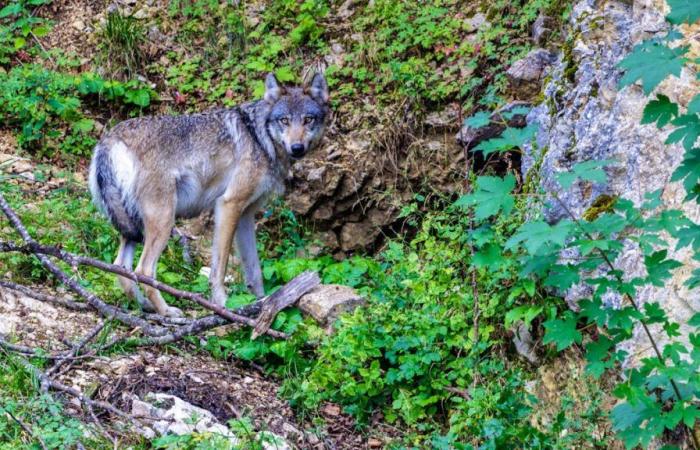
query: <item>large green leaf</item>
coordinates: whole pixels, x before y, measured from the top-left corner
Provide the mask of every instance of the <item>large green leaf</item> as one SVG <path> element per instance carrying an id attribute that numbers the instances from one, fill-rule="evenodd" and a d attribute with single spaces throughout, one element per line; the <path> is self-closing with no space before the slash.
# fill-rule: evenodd
<path id="1" fill-rule="evenodd" d="M 553 319 L 543 323 L 545 330 L 545 335 L 543 339 L 543 344 L 555 343 L 558 351 L 563 350 L 575 343 L 580 343 L 582 339 L 582 335 L 577 328 L 577 320 L 572 312 L 568 311 L 562 315 L 561 319 Z"/>
<path id="2" fill-rule="evenodd" d="M 672 121 L 678 114 L 678 105 L 670 100 L 667 96 L 659 94 L 656 100 L 652 100 L 645 106 L 641 124 L 648 124 L 656 122 L 658 128 L 661 128 Z"/>
<path id="3" fill-rule="evenodd" d="M 686 23 L 691 24 L 700 19 L 700 3 L 696 0 L 666 0 L 671 10 L 667 18 L 668 21 L 673 24 L 677 24 Z"/>
<path id="4" fill-rule="evenodd" d="M 672 144 L 682 141 L 685 149 L 688 150 L 692 149 L 700 134 L 700 117 L 696 114 L 687 114 L 678 117 L 671 122 L 674 125 L 678 126 L 669 136 L 666 141 L 666 144 Z"/>
<path id="5" fill-rule="evenodd" d="M 514 200 L 511 193 L 515 186 L 515 180 L 514 176 L 509 174 L 505 178 L 486 176 L 478 177 L 476 181 L 476 189 L 472 194 L 464 195 L 455 202 L 455 206 L 462 207 L 475 207 L 475 219 L 482 220 L 500 213 L 505 215 L 509 214 L 514 205 Z"/>
<path id="6" fill-rule="evenodd" d="M 631 85 L 638 80 L 642 81 L 643 90 L 647 95 L 666 78 L 670 75 L 679 76 L 684 65 L 687 60 L 684 56 L 688 52 L 688 47 L 671 48 L 656 40 L 648 40 L 636 46 L 630 54 L 619 63 L 619 67 L 627 71 L 620 81 L 620 87 Z"/>

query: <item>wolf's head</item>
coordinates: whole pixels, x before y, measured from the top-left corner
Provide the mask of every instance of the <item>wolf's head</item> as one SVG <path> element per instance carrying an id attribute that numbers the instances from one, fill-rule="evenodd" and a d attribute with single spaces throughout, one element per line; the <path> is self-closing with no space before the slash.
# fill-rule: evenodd
<path id="1" fill-rule="evenodd" d="M 267 124 L 267 128 L 271 138 L 277 147 L 284 150 L 291 158 L 298 159 L 317 146 L 323 136 L 329 111 L 328 101 L 329 97 L 328 86 L 322 74 L 316 73 L 311 80 L 300 87 L 285 87 L 280 85 L 273 74 L 268 74 L 265 83 L 266 90 L 263 100 L 271 105 L 271 110 Z"/>

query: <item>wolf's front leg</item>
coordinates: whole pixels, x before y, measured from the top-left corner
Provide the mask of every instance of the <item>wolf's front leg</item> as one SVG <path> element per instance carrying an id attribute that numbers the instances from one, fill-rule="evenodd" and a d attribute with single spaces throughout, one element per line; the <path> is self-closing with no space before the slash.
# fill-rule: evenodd
<path id="1" fill-rule="evenodd" d="M 264 297 L 264 292 L 261 268 L 258 254 L 256 246 L 254 208 L 249 208 L 241 217 L 239 221 L 236 233 L 236 244 L 241 261 L 245 279 L 248 290 L 258 298 Z"/>
<path id="2" fill-rule="evenodd" d="M 230 200 L 220 199 L 217 203 L 215 210 L 215 226 L 212 253 L 211 270 L 209 281 L 212 294 L 211 300 L 218 305 L 224 306 L 228 297 L 224 284 L 226 269 L 233 238 L 234 232 L 237 227 L 241 213 L 241 208 L 238 202 Z"/>

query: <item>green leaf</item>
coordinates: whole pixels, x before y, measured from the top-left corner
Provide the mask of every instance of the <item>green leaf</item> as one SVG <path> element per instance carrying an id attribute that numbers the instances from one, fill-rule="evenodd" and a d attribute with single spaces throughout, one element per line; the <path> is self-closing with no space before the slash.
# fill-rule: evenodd
<path id="1" fill-rule="evenodd" d="M 687 192 L 686 201 L 698 197 L 698 193 L 694 191 L 700 180 L 700 148 L 694 148 L 685 152 L 683 160 L 673 173 L 671 177 L 671 181 L 674 182 L 683 180 L 683 184 L 686 191 Z"/>
<path id="2" fill-rule="evenodd" d="M 477 129 L 485 126 L 490 123 L 490 114 L 486 112 L 479 112 L 464 120 L 464 125 L 473 128 Z"/>
<path id="3" fill-rule="evenodd" d="M 503 263 L 502 249 L 498 244 L 492 243 L 488 243 L 482 247 L 479 251 L 475 253 L 472 259 L 473 266 L 480 268 L 489 267 L 496 269 Z"/>
<path id="4" fill-rule="evenodd" d="M 482 142 L 473 149 L 476 151 L 482 151 L 484 155 L 499 151 L 507 151 L 516 148 L 523 148 L 525 144 L 531 141 L 534 137 L 537 131 L 537 125 L 531 124 L 523 128 L 506 128 L 499 137 L 493 138 Z"/>
<path id="5" fill-rule="evenodd" d="M 514 323 L 520 320 L 529 328 L 532 321 L 543 312 L 543 306 L 524 305 L 512 309 L 506 313 L 505 318 L 505 327 L 510 327 Z"/>
<path id="6" fill-rule="evenodd" d="M 700 117 L 696 114 L 687 114 L 678 117 L 671 122 L 672 124 L 678 126 L 668 137 L 665 143 L 667 144 L 671 144 L 683 141 L 683 145 L 686 150 L 691 150 L 700 135 Z"/>
<path id="7" fill-rule="evenodd" d="M 4 18 L 12 15 L 16 15 L 22 12 L 22 4 L 20 3 L 11 3 L 13 4 L 8 5 L 1 9 L 0 10 L 0 18 Z"/>
<path id="8" fill-rule="evenodd" d="M 700 9 L 697 0 L 667 0 L 667 3 L 671 9 L 670 14 L 666 17 L 669 22 L 673 24 L 679 24 L 686 23 L 691 24 L 700 19 Z"/>
<path id="9" fill-rule="evenodd" d="M 647 256 L 644 259 L 648 274 L 647 281 L 655 286 L 663 286 L 665 281 L 671 277 L 671 271 L 683 265 L 679 262 L 671 259 L 666 259 L 668 251 L 664 249 Z"/>
<path id="10" fill-rule="evenodd" d="M 557 175 L 557 179 L 562 187 L 562 188 L 566 189 L 570 188 L 573 183 L 576 179 L 580 179 L 597 183 L 605 183 L 607 180 L 607 176 L 605 172 L 602 168 L 613 164 L 616 162 L 612 160 L 591 160 L 574 165 L 569 172 L 564 172 Z"/>
<path id="11" fill-rule="evenodd" d="M 150 103 L 150 93 L 148 89 L 136 89 L 134 90 L 130 90 L 125 92 L 125 98 L 126 102 L 134 104 L 141 107 L 147 107 Z"/>
<path id="12" fill-rule="evenodd" d="M 689 103 L 687 109 L 687 113 L 692 114 L 696 114 L 700 113 L 700 94 L 697 94 Z"/>
<path id="13" fill-rule="evenodd" d="M 645 107 L 643 113 L 642 124 L 648 124 L 656 122 L 658 128 L 661 128 L 671 122 L 678 114 L 678 105 L 670 100 L 667 96 L 659 94 L 656 99 L 649 102 Z"/>
<path id="14" fill-rule="evenodd" d="M 514 205 L 514 199 L 510 194 L 515 187 L 515 177 L 510 174 L 503 178 L 487 176 L 478 177 L 476 181 L 476 188 L 474 192 L 463 196 L 455 202 L 454 206 L 461 207 L 475 207 L 474 215 L 476 220 L 483 220 L 500 213 L 506 215 L 510 213 Z"/>
<path id="15" fill-rule="evenodd" d="M 586 346 L 586 359 L 588 363 L 586 367 L 587 371 L 596 378 L 600 378 L 607 369 L 613 368 L 614 364 L 614 358 L 609 358 L 610 354 L 610 350 L 614 347 L 614 342 L 605 336 L 600 334 L 597 341 L 590 342 Z"/>
<path id="16" fill-rule="evenodd" d="M 577 320 L 572 312 L 567 311 L 563 314 L 561 319 L 555 319 L 549 320 L 543 323 L 545 330 L 545 335 L 543 339 L 543 344 L 555 343 L 558 351 L 564 350 L 575 343 L 580 343 L 582 339 L 582 335 L 577 328 Z"/>
<path id="17" fill-rule="evenodd" d="M 641 79 L 644 92 L 647 95 L 666 78 L 670 75 L 679 76 L 683 67 L 687 60 L 684 56 L 688 52 L 688 47 L 670 48 L 657 40 L 647 40 L 635 47 L 631 53 L 617 65 L 626 72 L 620 81 L 620 87 L 625 87 Z"/>
<path id="18" fill-rule="evenodd" d="M 527 222 L 520 227 L 517 231 L 506 243 L 506 249 L 513 249 L 521 243 L 530 254 L 536 254 L 541 248 L 550 244 L 560 247 L 565 243 L 573 226 L 572 222 L 568 220 L 563 220 L 552 226 L 541 220 L 534 220 L 536 221 Z"/>
<path id="19" fill-rule="evenodd" d="M 700 327 L 700 313 L 696 313 L 689 319 L 688 324 L 690 326 L 696 327 Z"/>

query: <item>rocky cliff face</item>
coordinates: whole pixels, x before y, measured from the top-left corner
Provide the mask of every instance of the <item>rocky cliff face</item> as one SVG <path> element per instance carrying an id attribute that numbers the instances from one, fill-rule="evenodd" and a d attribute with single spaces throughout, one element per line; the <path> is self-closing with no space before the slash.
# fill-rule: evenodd
<path id="1" fill-rule="evenodd" d="M 412 200 L 413 193 L 430 191 L 447 193 L 458 192 L 465 166 L 463 151 L 453 139 L 455 128 L 459 122 L 457 108 L 452 108 L 420 118 L 416 117 L 406 109 L 396 108 L 392 111 L 358 113 L 350 108 L 338 110 L 328 134 L 328 143 L 324 148 L 293 166 L 294 181 L 286 194 L 287 205 L 299 216 L 309 221 L 317 232 L 316 237 L 329 248 L 349 252 L 362 249 L 371 251 L 384 232 L 388 231 L 397 220 L 400 206 Z"/>
<path id="2" fill-rule="evenodd" d="M 618 89 L 621 72 L 617 68 L 618 62 L 631 51 L 632 47 L 643 40 L 667 32 L 667 26 L 664 17 L 668 10 L 664 0 L 605 1 L 583 0 L 575 4 L 571 17 L 569 34 L 563 50 L 547 75 L 543 90 L 542 103 L 531 111 L 527 122 L 539 124 L 536 148 L 529 151 L 523 161 L 523 171 L 539 170 L 543 189 L 550 193 L 556 191 L 567 207 L 580 217 L 594 204 L 607 196 L 628 198 L 639 205 L 647 193 L 663 188 L 663 207 L 681 209 L 694 221 L 700 220 L 700 210 L 695 204 L 683 203 L 685 192 L 680 184 L 670 182 L 671 174 L 681 161 L 684 151 L 680 145 L 664 145 L 668 132 L 659 131 L 654 125 L 640 125 L 642 111 L 648 100 L 639 85 Z M 671 318 L 683 323 L 694 313 L 700 311 L 700 290 L 689 291 L 683 284 L 692 269 L 698 266 L 691 253 L 685 250 L 669 255 L 685 265 L 664 288 L 645 287 L 638 295 L 639 302 L 659 300 Z M 566 171 L 580 161 L 611 159 L 616 163 L 607 169 L 609 180 L 605 185 L 581 182 L 562 193 L 555 179 L 557 173 Z M 680 77 L 667 80 L 656 90 L 684 107 L 700 89 L 695 73 L 685 69 Z M 615 264 L 629 277 L 644 273 L 643 257 L 631 242 Z M 687 44 L 691 46 L 691 57 L 700 56 L 699 25 L 682 29 Z M 640 333 L 631 345 L 633 360 L 646 353 L 650 345 Z M 564 207 L 553 204 L 545 213 L 547 220 L 555 221 L 565 217 Z M 566 296 L 572 305 L 586 293 L 574 288 Z M 619 304 L 621 299 L 611 298 L 611 304 Z"/>

